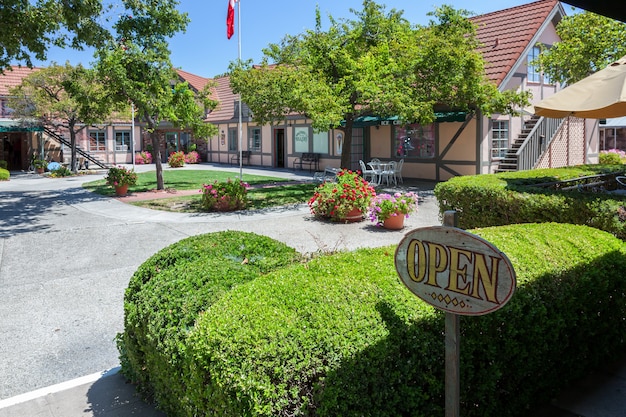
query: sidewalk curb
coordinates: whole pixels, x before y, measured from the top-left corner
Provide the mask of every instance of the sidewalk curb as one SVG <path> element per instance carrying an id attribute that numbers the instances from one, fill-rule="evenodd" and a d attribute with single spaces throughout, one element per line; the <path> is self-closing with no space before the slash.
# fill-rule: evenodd
<path id="1" fill-rule="evenodd" d="M 64 382 L 39 389 L 12 397 L 0 400 L 0 410 L 6 408 L 23 403 L 52 394 L 68 390 L 85 384 L 92 383 L 100 379 L 115 375 L 122 369 L 118 366 L 104 371 L 95 373 Z"/>

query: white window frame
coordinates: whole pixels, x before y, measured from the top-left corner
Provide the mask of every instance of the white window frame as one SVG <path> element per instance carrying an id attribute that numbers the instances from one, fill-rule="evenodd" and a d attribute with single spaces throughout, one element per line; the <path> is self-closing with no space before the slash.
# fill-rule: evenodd
<path id="1" fill-rule="evenodd" d="M 102 130 L 94 130 L 89 132 L 89 152 L 106 152 L 106 131 Z"/>
<path id="2" fill-rule="evenodd" d="M 115 150 L 124 152 L 125 151 L 129 151 L 130 148 L 131 134 L 130 130 L 125 131 L 115 131 Z"/>
<path id="3" fill-rule="evenodd" d="M 510 143 L 510 124 L 509 120 L 494 120 L 491 121 L 491 156 L 493 160 L 499 160 L 504 158 L 507 150 L 509 149 Z"/>

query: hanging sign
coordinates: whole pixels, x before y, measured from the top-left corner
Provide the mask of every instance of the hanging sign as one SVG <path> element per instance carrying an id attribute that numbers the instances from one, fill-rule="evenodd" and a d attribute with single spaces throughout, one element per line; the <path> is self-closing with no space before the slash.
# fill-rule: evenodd
<path id="1" fill-rule="evenodd" d="M 478 236 L 454 227 L 434 226 L 414 230 L 406 234 L 397 247 L 395 255 L 395 266 L 400 279 L 408 289 L 421 299 L 439 309 L 461 315 L 484 315 L 500 309 L 509 301 L 515 291 L 516 283 L 515 272 L 508 258 L 493 245 Z"/>

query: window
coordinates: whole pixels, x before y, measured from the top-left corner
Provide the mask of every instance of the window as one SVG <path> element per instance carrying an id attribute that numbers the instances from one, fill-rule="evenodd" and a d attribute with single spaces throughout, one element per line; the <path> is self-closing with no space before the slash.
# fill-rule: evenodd
<path id="1" fill-rule="evenodd" d="M 553 82 L 548 75 L 542 73 L 541 68 L 534 65 L 531 63 L 539 57 L 541 50 L 540 46 L 534 46 L 528 55 L 527 60 L 528 82 L 535 83 L 542 83 L 550 85 L 554 83 Z"/>
<path id="2" fill-rule="evenodd" d="M 105 139 L 106 139 L 104 131 L 90 131 L 89 134 L 89 151 L 106 151 Z"/>
<path id="3" fill-rule="evenodd" d="M 435 157 L 435 123 L 426 125 L 413 124 L 402 127 L 395 127 L 394 132 L 394 143 L 395 155 L 402 158 L 406 157 L 423 158 L 430 159 Z"/>
<path id="4" fill-rule="evenodd" d="M 310 143 L 309 142 L 309 127 L 294 127 L 294 152 L 299 153 L 306 153 L 310 152 L 309 147 Z"/>
<path id="5" fill-rule="evenodd" d="M 313 152 L 321 154 L 329 154 L 329 134 L 328 130 L 323 132 L 313 133 Z"/>
<path id="6" fill-rule="evenodd" d="M 313 133 L 312 129 L 308 126 L 294 127 L 294 152 L 297 153 L 311 153 L 310 152 L 322 154 L 328 154 L 330 145 L 329 140 L 329 133 L 328 131 Z"/>
<path id="7" fill-rule="evenodd" d="M 179 138 L 179 150 L 184 150 L 182 151 L 188 152 L 190 144 L 191 144 L 190 139 L 190 134 L 187 132 L 181 132 Z"/>
<path id="8" fill-rule="evenodd" d="M 130 142 L 130 131 L 116 131 L 115 134 L 115 141 L 116 151 L 127 151 L 131 149 Z"/>
<path id="9" fill-rule="evenodd" d="M 231 151 L 237 151 L 238 149 L 238 140 L 237 129 L 235 128 L 229 128 L 228 131 L 228 150 Z"/>
<path id="10" fill-rule="evenodd" d="M 528 80 L 529 82 L 538 83 L 541 81 L 541 76 L 539 68 L 531 63 L 538 58 L 540 52 L 540 48 L 538 46 L 534 46 L 529 53 L 527 58 Z"/>
<path id="11" fill-rule="evenodd" d="M 248 141 L 249 139 L 248 148 L 249 150 L 254 151 L 260 151 L 261 149 L 261 128 L 259 127 L 251 127 L 253 128 L 249 128 Z"/>
<path id="12" fill-rule="evenodd" d="M 505 120 L 492 120 L 492 124 L 491 135 L 492 144 L 491 157 L 494 159 L 504 158 L 509 146 L 509 121 Z"/>

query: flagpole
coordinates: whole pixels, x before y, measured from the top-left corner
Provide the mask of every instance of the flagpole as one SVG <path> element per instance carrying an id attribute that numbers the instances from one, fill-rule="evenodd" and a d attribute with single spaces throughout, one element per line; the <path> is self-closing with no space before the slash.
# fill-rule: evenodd
<path id="1" fill-rule="evenodd" d="M 242 163 L 243 158 L 242 157 L 242 106 L 241 93 L 239 93 L 238 98 L 239 103 L 238 110 L 238 116 L 239 156 L 240 182 L 243 178 Z M 238 42 L 238 64 L 241 65 L 241 15 L 240 6 L 241 0 L 237 0 L 237 12 Z"/>

